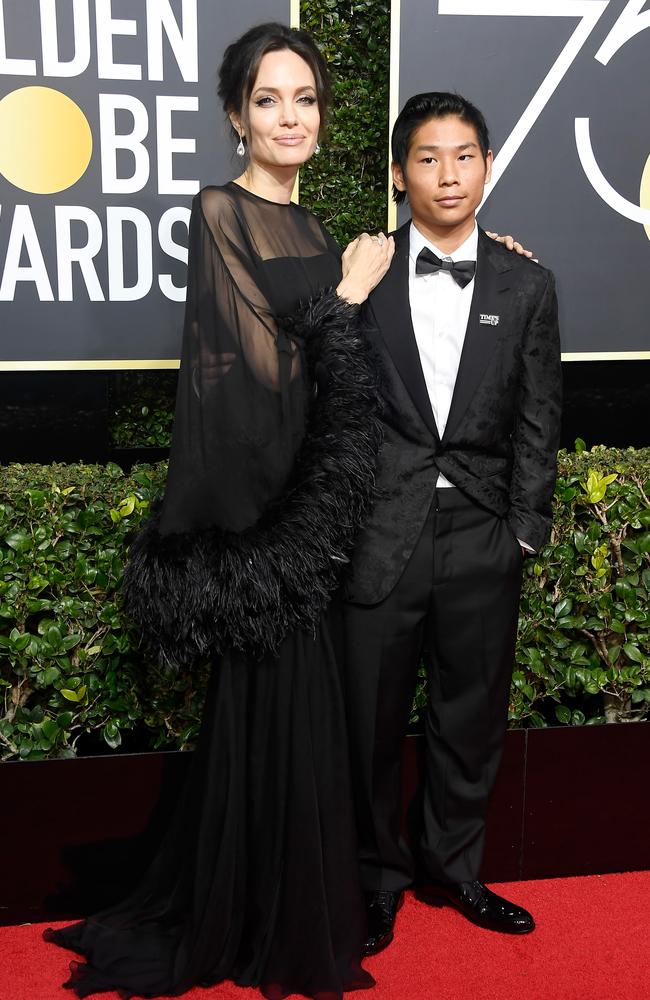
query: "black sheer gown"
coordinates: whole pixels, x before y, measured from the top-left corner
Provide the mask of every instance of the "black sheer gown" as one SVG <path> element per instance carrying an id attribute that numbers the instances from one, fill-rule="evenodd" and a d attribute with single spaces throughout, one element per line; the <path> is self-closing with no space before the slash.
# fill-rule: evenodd
<path id="1" fill-rule="evenodd" d="M 379 442 L 374 373 L 354 310 L 332 292 L 340 278 L 340 250 L 314 217 L 301 207 L 267 202 L 232 183 L 202 190 L 193 205 L 184 345 L 167 490 L 162 508 L 132 545 L 126 583 L 126 605 L 159 655 L 187 670 L 201 657 L 213 662 L 201 733 L 185 791 L 163 846 L 137 890 L 121 904 L 72 926 L 46 933 L 47 938 L 84 956 L 66 985 L 80 996 L 116 989 L 124 997 L 174 995 L 226 979 L 258 987 L 268 999 L 295 993 L 326 1000 L 374 983 L 359 965 L 365 928 L 358 874 L 341 684 L 328 621 L 328 604 L 372 494 L 374 462 Z"/>

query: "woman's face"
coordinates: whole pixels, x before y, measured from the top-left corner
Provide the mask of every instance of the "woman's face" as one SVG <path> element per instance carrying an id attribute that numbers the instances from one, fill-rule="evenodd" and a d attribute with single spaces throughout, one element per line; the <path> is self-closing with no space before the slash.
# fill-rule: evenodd
<path id="1" fill-rule="evenodd" d="M 247 137 L 250 160 L 268 167 L 296 167 L 304 163 L 312 154 L 317 143 L 320 119 L 315 80 L 312 70 L 302 58 L 289 49 L 268 52 L 261 61 L 248 104 L 248 124 Z"/>

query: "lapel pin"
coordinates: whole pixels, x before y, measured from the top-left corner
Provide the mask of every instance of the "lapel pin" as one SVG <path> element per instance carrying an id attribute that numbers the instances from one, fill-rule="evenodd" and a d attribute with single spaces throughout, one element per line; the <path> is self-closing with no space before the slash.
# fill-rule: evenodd
<path id="1" fill-rule="evenodd" d="M 499 315 L 485 314 L 481 313 L 479 321 L 481 325 L 489 325 L 494 326 L 498 325 L 499 321 Z"/>

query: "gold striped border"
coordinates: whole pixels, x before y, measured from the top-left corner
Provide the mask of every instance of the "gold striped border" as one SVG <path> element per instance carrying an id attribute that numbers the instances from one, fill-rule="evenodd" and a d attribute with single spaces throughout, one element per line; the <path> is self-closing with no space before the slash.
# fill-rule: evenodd
<path id="1" fill-rule="evenodd" d="M 575 352 L 561 353 L 562 360 L 569 362 L 573 361 L 600 360 L 650 360 L 650 351 L 643 351 L 637 352 L 633 351 L 627 352 Z"/>
<path id="2" fill-rule="evenodd" d="M 13 361 L 0 361 L 0 371 L 34 371 L 131 370 L 146 370 L 150 369 L 165 370 L 177 370 L 180 366 L 180 359 L 102 359 L 77 361 L 73 360 Z M 650 360 L 650 351 L 626 351 L 621 352 L 563 352 L 561 356 L 563 362 L 586 361 L 605 361 Z"/>
<path id="3" fill-rule="evenodd" d="M 399 79 L 400 57 L 400 23 L 401 5 L 400 0 L 392 0 L 391 5 L 390 38 L 389 96 L 388 151 L 387 161 L 388 167 L 387 187 L 388 191 L 387 231 L 392 233 L 397 227 L 397 207 L 392 197 L 391 149 L 390 142 L 393 127 L 399 112 Z"/>
<path id="4" fill-rule="evenodd" d="M 92 370 L 123 370 L 146 369 L 178 369 L 180 365 L 180 359 L 138 359 L 110 360 L 104 359 L 98 360 L 89 359 L 80 361 L 70 360 L 16 361 L 0 361 L 0 371 L 69 371 Z"/>

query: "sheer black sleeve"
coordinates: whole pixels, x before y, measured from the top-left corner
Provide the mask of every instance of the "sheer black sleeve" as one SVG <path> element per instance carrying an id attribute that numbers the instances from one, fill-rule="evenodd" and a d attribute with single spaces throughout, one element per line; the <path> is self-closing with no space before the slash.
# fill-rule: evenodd
<path id="1" fill-rule="evenodd" d="M 238 531 L 255 522 L 288 475 L 304 419 L 299 397 L 283 413 L 277 323 L 261 286 L 262 270 L 247 244 L 246 233 L 233 205 L 216 189 L 208 189 L 195 199 L 191 218 L 187 299 L 183 346 L 169 475 L 160 528 L 164 534 L 216 525 Z M 294 352 L 289 373 L 281 371 L 286 380 L 299 375 L 300 355 Z"/>
<path id="2" fill-rule="evenodd" d="M 375 368 L 358 322 L 358 310 L 339 299 L 331 288 L 318 287 L 324 261 L 332 259 L 332 248 L 311 215 L 294 207 L 240 201 L 225 189 L 211 188 L 195 198 L 191 219 L 187 302 L 179 386 L 166 493 L 160 514 L 151 520 L 131 546 L 125 591 L 128 610 L 160 657 L 179 664 L 216 653 L 228 645 L 255 650 L 276 649 L 290 628 L 314 628 L 345 565 L 357 530 L 372 498 L 375 460 L 380 440 Z"/>

